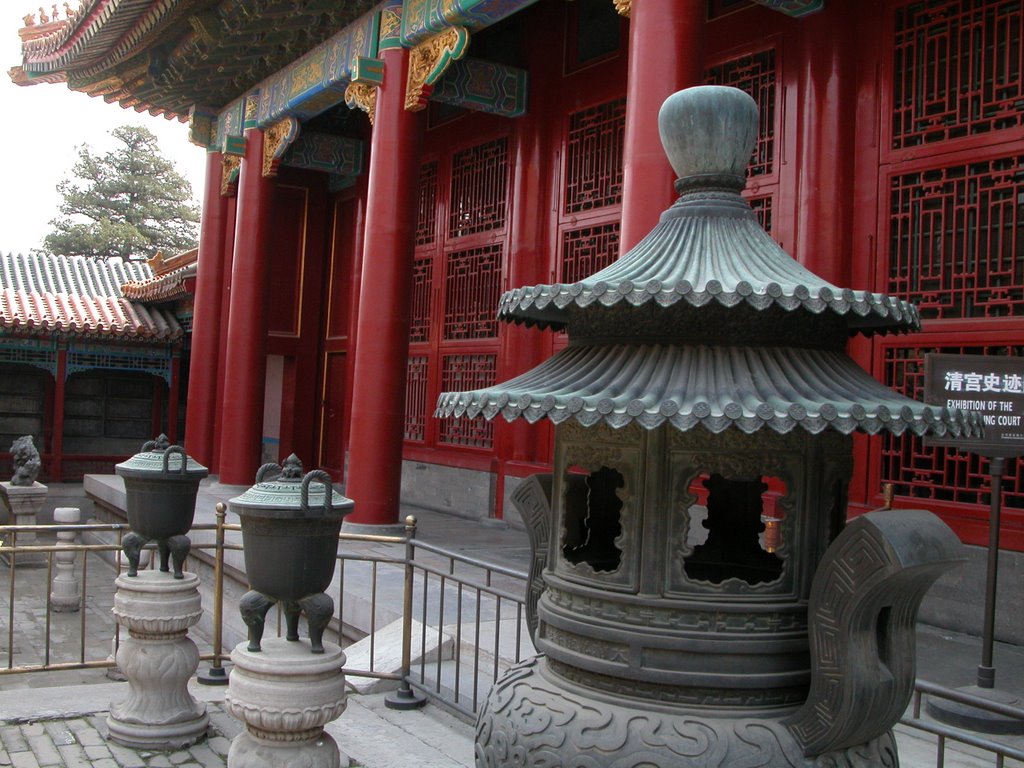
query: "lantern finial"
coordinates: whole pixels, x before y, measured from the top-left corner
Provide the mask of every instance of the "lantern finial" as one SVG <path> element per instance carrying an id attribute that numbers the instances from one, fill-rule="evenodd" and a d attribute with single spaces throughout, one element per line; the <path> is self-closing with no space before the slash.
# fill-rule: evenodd
<path id="1" fill-rule="evenodd" d="M 757 137 L 758 115 L 756 103 L 748 94 L 735 88 L 720 86 L 699 86 L 674 93 L 664 102 L 659 113 L 659 129 L 663 146 L 671 164 L 679 179 L 703 178 L 715 185 L 728 180 L 743 187 L 746 169 Z"/>

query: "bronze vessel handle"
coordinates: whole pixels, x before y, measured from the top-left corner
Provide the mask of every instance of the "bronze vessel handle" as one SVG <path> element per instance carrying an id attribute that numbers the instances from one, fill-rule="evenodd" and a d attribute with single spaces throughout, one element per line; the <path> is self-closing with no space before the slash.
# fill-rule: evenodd
<path id="1" fill-rule="evenodd" d="M 302 510 L 305 515 L 309 515 L 309 507 L 308 503 L 309 489 L 311 482 L 318 480 L 325 485 L 324 512 L 325 516 L 329 516 L 331 512 L 333 504 L 333 487 L 330 475 L 325 470 L 311 470 L 303 479 L 301 490 L 300 505 Z"/>
<path id="2" fill-rule="evenodd" d="M 166 449 L 163 456 L 163 474 L 166 475 L 169 473 L 169 457 L 173 454 L 177 454 L 181 456 L 181 463 L 180 474 L 184 476 L 187 472 L 187 457 L 183 448 L 180 446 L 175 445 Z"/>

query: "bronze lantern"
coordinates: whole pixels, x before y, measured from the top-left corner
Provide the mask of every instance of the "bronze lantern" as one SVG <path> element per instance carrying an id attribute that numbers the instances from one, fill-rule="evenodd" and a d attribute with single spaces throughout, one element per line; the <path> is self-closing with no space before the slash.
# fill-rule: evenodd
<path id="1" fill-rule="evenodd" d="M 846 493 L 852 470 L 852 433 L 977 434 L 978 418 L 904 398 L 875 380 L 844 353 L 850 335 L 906 332 L 919 328 L 918 311 L 904 300 L 831 285 L 796 262 L 764 231 L 741 193 L 759 122 L 754 100 L 738 89 L 705 85 L 668 98 L 659 117 L 662 140 L 677 175 L 678 200 L 644 239 L 603 270 L 574 283 L 527 286 L 504 294 L 499 320 L 568 331 L 568 346 L 527 373 L 488 388 L 440 395 L 437 417 L 550 419 L 555 425 L 554 474 L 524 483 L 512 496 L 526 519 L 536 553 L 527 608 L 540 656 L 513 667 L 497 681 L 478 717 L 476 752 L 479 768 L 585 765 L 595 768 L 720 768 L 742 765 L 869 768 L 898 764 L 892 728 L 914 689 L 913 624 L 919 602 L 934 579 L 959 559 L 959 543 L 948 527 L 927 511 L 869 513 L 846 523 Z"/>

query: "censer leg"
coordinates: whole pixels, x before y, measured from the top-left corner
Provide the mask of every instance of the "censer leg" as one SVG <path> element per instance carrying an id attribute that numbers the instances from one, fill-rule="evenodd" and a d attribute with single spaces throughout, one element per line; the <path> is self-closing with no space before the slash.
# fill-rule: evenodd
<path id="1" fill-rule="evenodd" d="M 148 540 L 134 532 L 129 532 L 122 540 L 122 550 L 127 558 L 129 563 L 127 576 L 134 577 L 138 576 L 138 570 L 140 559 L 142 549 Z"/>
<path id="2" fill-rule="evenodd" d="M 286 620 L 286 640 L 294 642 L 299 640 L 298 624 L 301 611 L 301 607 L 296 601 L 283 601 L 282 606 Z"/>
<path id="3" fill-rule="evenodd" d="M 334 612 L 334 600 L 324 592 L 303 597 L 299 602 L 306 615 L 311 645 L 311 652 L 316 653 L 324 653 L 323 634 Z"/>
<path id="4" fill-rule="evenodd" d="M 166 542 L 169 549 L 173 565 L 175 579 L 183 579 L 183 569 L 184 563 L 191 549 L 191 543 L 188 535 L 177 535 L 168 538 Z M 166 570 L 165 566 L 162 570 Z"/>
<path id="5" fill-rule="evenodd" d="M 275 601 L 256 591 L 249 591 L 240 599 L 239 607 L 243 620 L 248 628 L 248 643 L 247 650 L 251 652 L 259 652 L 261 648 L 261 642 L 264 630 L 265 616 Z"/>

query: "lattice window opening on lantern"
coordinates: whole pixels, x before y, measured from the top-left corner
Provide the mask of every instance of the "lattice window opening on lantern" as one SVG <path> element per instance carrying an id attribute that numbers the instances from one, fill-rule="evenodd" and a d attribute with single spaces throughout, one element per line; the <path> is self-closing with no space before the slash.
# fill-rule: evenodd
<path id="1" fill-rule="evenodd" d="M 891 143 L 894 150 L 937 144 L 955 139 L 992 134 L 1024 126 L 1024 46 L 1024 11 L 1019 0 L 980 3 L 975 0 L 916 0 L 896 8 L 894 12 Z"/>
<path id="2" fill-rule="evenodd" d="M 880 457 L 881 483 L 893 483 L 895 495 L 942 503 L 987 507 L 990 503 L 990 475 L 987 459 L 977 454 L 944 447 L 926 446 L 921 437 L 905 433 L 898 437 L 887 434 L 881 440 Z M 1001 355 L 1024 359 L 1024 346 L 993 344 L 982 346 L 940 344 L 925 346 L 889 346 L 884 349 L 883 382 L 902 394 L 921 401 L 924 396 L 924 360 L 926 354 L 935 353 L 974 355 Z M 1005 507 L 1024 509 L 1024 461 L 1009 462 L 1002 486 Z"/>
<path id="3" fill-rule="evenodd" d="M 568 118 L 568 128 L 565 152 L 566 159 L 563 212 L 568 215 L 621 204 L 624 173 L 623 159 L 626 103 L 623 97 L 570 114 Z"/>
<path id="4" fill-rule="evenodd" d="M 564 509 L 561 550 L 566 561 L 575 565 L 585 563 L 597 572 L 613 572 L 619 569 L 622 561 L 622 551 L 616 543 L 622 532 L 621 512 L 624 504 L 619 492 L 625 485 L 625 479 L 618 470 L 604 466 L 593 472 L 574 466 L 567 470 L 565 476 Z"/>
<path id="5" fill-rule="evenodd" d="M 747 178 L 774 174 L 775 148 L 775 120 L 777 100 L 777 74 L 776 52 L 773 47 L 762 51 L 733 58 L 707 68 L 704 74 L 705 84 L 732 86 L 744 91 L 754 99 L 758 107 L 759 121 L 758 135 L 747 171 Z"/>
<path id="6" fill-rule="evenodd" d="M 701 473 L 691 487 L 698 500 L 688 508 L 687 546 L 690 552 L 684 559 L 684 571 L 690 580 L 719 584 L 730 579 L 738 579 L 752 585 L 775 582 L 782 574 L 783 560 L 778 553 L 783 546 L 783 521 L 785 516 L 779 501 L 786 493 L 785 483 L 779 478 L 730 479 L 716 473 Z"/>
<path id="7" fill-rule="evenodd" d="M 890 179 L 890 218 L 885 291 L 916 303 L 923 319 L 936 319 L 1021 316 L 1024 312 L 1024 156 L 1014 155 L 966 164 L 959 164 L 894 175 Z"/>

